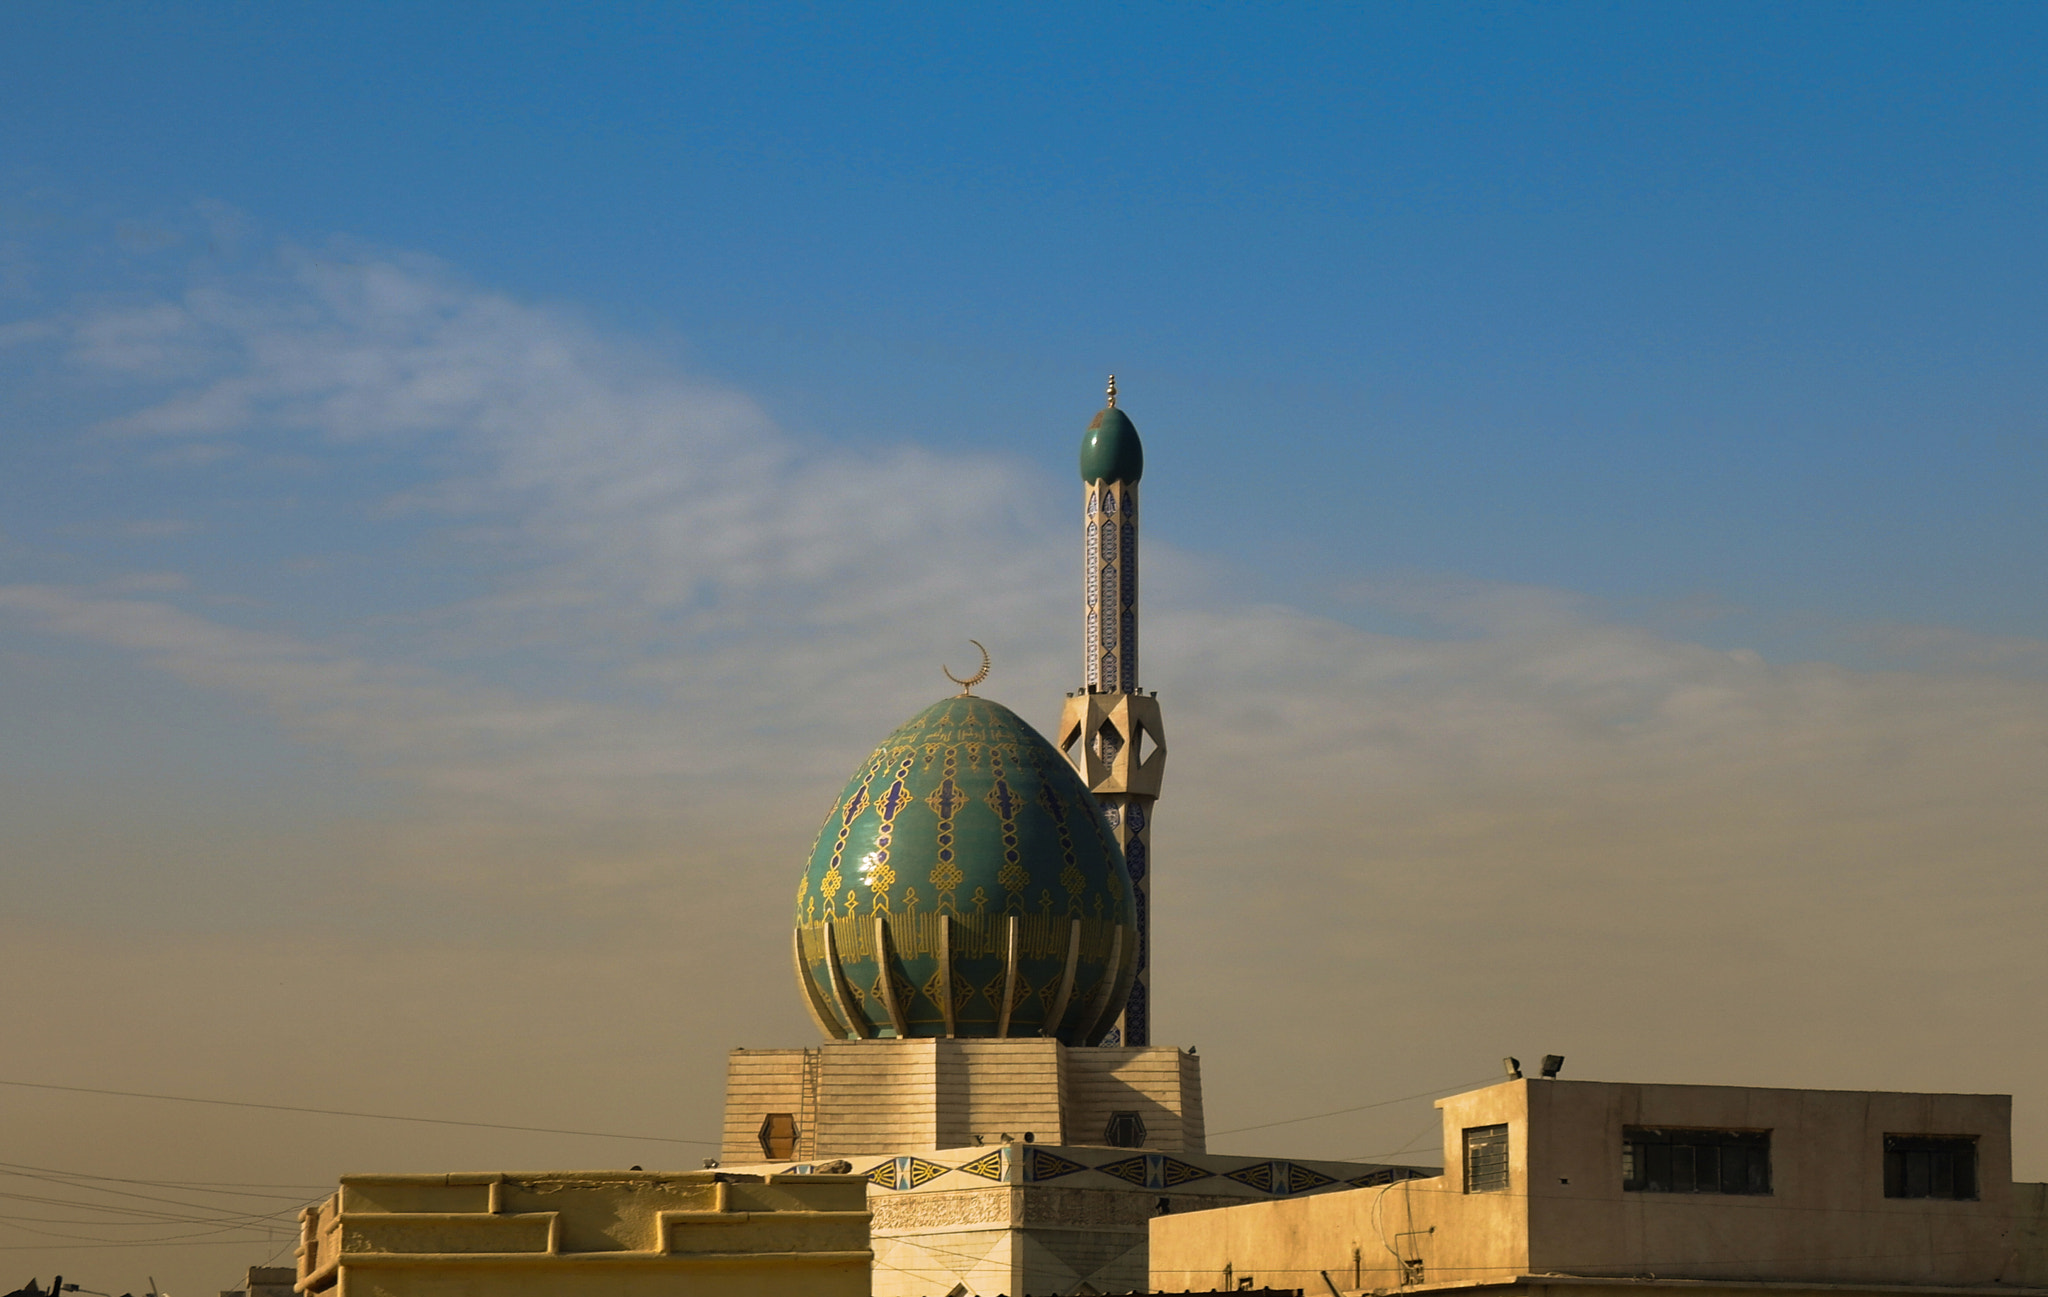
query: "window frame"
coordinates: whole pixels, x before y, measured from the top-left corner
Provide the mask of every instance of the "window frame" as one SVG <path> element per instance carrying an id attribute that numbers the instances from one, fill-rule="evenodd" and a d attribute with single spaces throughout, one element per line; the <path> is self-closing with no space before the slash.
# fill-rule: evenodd
<path id="1" fill-rule="evenodd" d="M 1627 1125 L 1621 1129 L 1621 1187 L 1624 1192 L 1724 1197 L 1774 1196 L 1775 1191 L 1772 1161 L 1772 1130 L 1741 1128 Z M 1710 1178 L 1703 1182 L 1701 1173 L 1711 1164 Z"/>
<path id="2" fill-rule="evenodd" d="M 1504 1122 L 1464 1128 L 1462 1134 L 1463 1191 L 1467 1194 L 1505 1192 L 1512 1188 L 1510 1124 Z M 1485 1183 L 1479 1183 L 1480 1172 L 1475 1163 L 1475 1152 L 1484 1156 L 1489 1164 L 1484 1169 Z M 1497 1170 L 1492 1165 L 1496 1148 L 1498 1164 Z M 1481 1136 L 1481 1142 L 1475 1143 L 1474 1136 Z"/>
<path id="3" fill-rule="evenodd" d="M 1982 1200 L 1980 1135 L 1931 1135 L 1886 1132 L 1882 1141 L 1882 1193 L 1887 1200 L 1976 1202 Z M 1914 1192 L 1914 1156 L 1924 1157 L 1920 1192 Z M 1944 1178 L 1948 1184 L 1948 1192 L 1938 1192 Z M 1962 1162 L 1954 1160 L 1959 1153 L 1968 1155 Z M 1967 1192 L 1957 1192 L 1967 1179 Z M 1944 1169 L 1943 1158 L 1950 1159 Z"/>

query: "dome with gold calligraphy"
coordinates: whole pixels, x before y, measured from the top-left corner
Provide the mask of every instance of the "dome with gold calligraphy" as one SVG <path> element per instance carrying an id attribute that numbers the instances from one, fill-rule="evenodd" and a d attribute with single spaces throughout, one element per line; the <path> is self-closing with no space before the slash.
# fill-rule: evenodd
<path id="1" fill-rule="evenodd" d="M 1058 750 L 1016 714 L 992 700 L 964 695 L 932 704 L 888 737 L 853 775 L 823 826 L 796 897 L 795 957 L 801 993 L 821 1029 L 833 1038 L 1053 1036 L 1067 1044 L 1097 1044 L 1113 1025 L 1130 991 L 1136 946 L 1132 885 L 1102 808 Z"/>

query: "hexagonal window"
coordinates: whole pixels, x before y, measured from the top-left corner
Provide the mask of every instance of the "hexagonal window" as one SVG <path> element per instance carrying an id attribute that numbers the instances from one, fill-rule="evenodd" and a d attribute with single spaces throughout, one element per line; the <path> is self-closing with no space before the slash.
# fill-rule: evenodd
<path id="1" fill-rule="evenodd" d="M 758 1141 L 765 1158 L 772 1161 L 785 1160 L 796 1156 L 798 1129 L 794 1115 L 790 1113 L 770 1113 L 765 1116 L 758 1133 Z"/>
<path id="2" fill-rule="evenodd" d="M 1140 1148 L 1144 1146 L 1147 1136 L 1147 1130 L 1138 1111 L 1118 1111 L 1111 1114 L 1105 1128 L 1104 1139 L 1109 1146 L 1121 1148 Z"/>

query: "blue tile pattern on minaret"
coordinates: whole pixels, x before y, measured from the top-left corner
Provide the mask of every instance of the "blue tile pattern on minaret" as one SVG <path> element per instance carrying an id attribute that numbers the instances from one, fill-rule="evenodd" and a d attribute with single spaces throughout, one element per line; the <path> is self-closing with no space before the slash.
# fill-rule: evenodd
<path id="1" fill-rule="evenodd" d="M 1118 406 L 1114 376 L 1109 378 L 1106 407 L 1094 417 L 1084 434 L 1078 463 L 1083 484 L 1083 697 L 1070 696 L 1061 724 L 1061 746 L 1070 752 L 1113 826 L 1133 880 L 1136 927 L 1135 974 L 1123 1014 L 1105 1037 L 1106 1043 L 1136 1046 L 1150 1044 L 1150 952 L 1151 910 L 1150 809 L 1159 792 L 1163 755 L 1148 758 L 1139 747 L 1145 725 L 1155 746 L 1160 738 L 1157 699 L 1142 693 L 1139 681 L 1139 483 L 1144 467 L 1143 447 L 1134 424 Z"/>

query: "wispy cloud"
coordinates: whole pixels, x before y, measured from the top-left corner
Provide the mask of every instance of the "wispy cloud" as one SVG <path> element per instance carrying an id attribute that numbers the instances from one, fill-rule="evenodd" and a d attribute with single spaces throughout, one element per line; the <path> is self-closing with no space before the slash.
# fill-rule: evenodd
<path id="1" fill-rule="evenodd" d="M 731 955 L 771 913 L 825 800 L 880 734 L 942 688 L 935 666 L 970 634 L 999 646 L 998 695 L 1048 724 L 1074 670 L 1072 492 L 1009 459 L 903 445 L 862 450 L 790 436 L 750 400 L 566 315 L 472 287 L 435 265 L 356 252 L 289 252 L 269 271 L 63 322 L 61 340 L 81 370 L 132 383 L 138 399 L 91 434 L 144 464 L 169 445 L 211 448 L 179 471 L 247 474 L 261 457 L 296 456 L 340 471 L 367 452 L 390 482 L 361 524 L 463 556 L 481 578 L 447 598 L 375 601 L 340 620 L 327 614 L 348 565 L 279 562 L 291 579 L 230 610 L 206 601 L 239 593 L 227 568 L 193 583 L 20 581 L 0 588 L 0 615 L 49 636 L 109 646 L 193 686 L 259 699 L 289 730 L 412 789 L 421 811 L 385 855 L 455 879 L 508 878 L 511 860 L 546 854 L 513 895 L 635 898 L 601 910 L 621 924 L 685 910 L 717 882 L 744 912 Z M 1440 1053 L 1519 1023 L 1693 1057 L 1666 1018 L 1715 1034 L 1766 1031 L 1779 1063 L 1804 1057 L 1800 1023 L 1821 1012 L 1875 1023 L 1881 1007 L 1855 1003 L 1857 985 L 1933 1012 L 1953 971 L 2040 983 L 2048 963 L 2027 951 L 2040 903 L 2048 686 L 2024 668 L 2048 646 L 1929 630 L 1884 631 L 1917 670 L 1861 671 L 1823 662 L 1787 664 L 1618 621 L 1575 592 L 1362 573 L 1343 596 L 1426 632 L 1373 634 L 1312 610 L 1227 596 L 1226 558 L 1152 545 L 1146 671 L 1166 702 L 1172 766 L 1160 821 L 1163 1012 L 1189 1022 L 1227 1015 L 1239 1040 L 1270 1048 L 1289 1027 L 1257 1006 L 1294 996 Z M 1706 971 L 1647 1002 L 1627 970 L 1674 962 Z M 1323 1032 L 1305 1056 L 1354 1067 L 1345 1036 Z M 1900 928 L 1917 914 L 1946 934 L 1938 960 Z M 1194 1000 L 1196 952 L 1231 969 Z M 748 1006 L 787 998 L 772 987 L 738 993 Z"/>
<path id="2" fill-rule="evenodd" d="M 181 518 L 143 518 L 139 519 L 116 519 L 93 522 L 81 521 L 64 525 L 59 530 L 61 534 L 69 536 L 131 540 L 157 540 L 197 534 L 205 529 L 201 524 Z"/>
<path id="3" fill-rule="evenodd" d="M 480 765 L 463 778 L 483 785 L 486 746 L 512 767 L 553 764 L 600 780 L 637 761 L 654 770 L 785 768 L 794 746 L 812 774 L 853 761 L 864 734 L 931 691 L 924 655 L 970 628 L 1001 628 L 1014 678 L 1046 690 L 1065 675 L 1069 536 L 1041 499 L 1057 491 L 1009 461 L 902 446 L 858 453 L 787 436 L 743 395 L 698 381 L 565 315 L 471 287 L 430 263 L 288 250 L 270 275 L 71 321 L 71 356 L 79 365 L 147 377 L 161 392 L 103 427 L 223 443 L 288 434 L 288 447 L 317 457 L 377 438 L 440 466 L 386 506 L 480 531 L 498 556 L 491 592 L 393 621 L 405 633 L 356 635 L 346 652 L 296 636 L 289 605 L 263 630 L 228 628 L 187 609 L 35 586 L 8 590 L 6 604 L 53 630 L 124 645 L 197 682 L 258 693 L 279 710 L 387 760 L 443 763 L 458 748 Z M 2032 682 L 1781 666 L 1608 621 L 1576 593 L 1457 580 L 1371 578 L 1346 595 L 1447 632 L 1434 639 L 1366 634 L 1296 608 L 1244 608 L 1208 595 L 1156 610 L 1147 650 L 1156 678 L 1182 690 L 1174 712 L 1228 726 L 1231 760 L 1256 751 L 1265 768 L 1325 771 L 1295 796 L 1369 780 L 1465 788 L 1487 780 L 1546 786 L 1671 778 L 1696 788 L 1808 761 L 1840 772 L 1886 741 L 1959 745 L 2039 715 L 2039 689 Z M 1980 669 L 2028 659 L 2043 646 L 1929 629 L 1885 633 L 1918 652 Z M 560 664 L 553 685 L 505 686 L 492 665 L 508 648 Z M 1174 588 L 1203 589 L 1204 558 L 1156 547 L 1152 562 Z"/>

